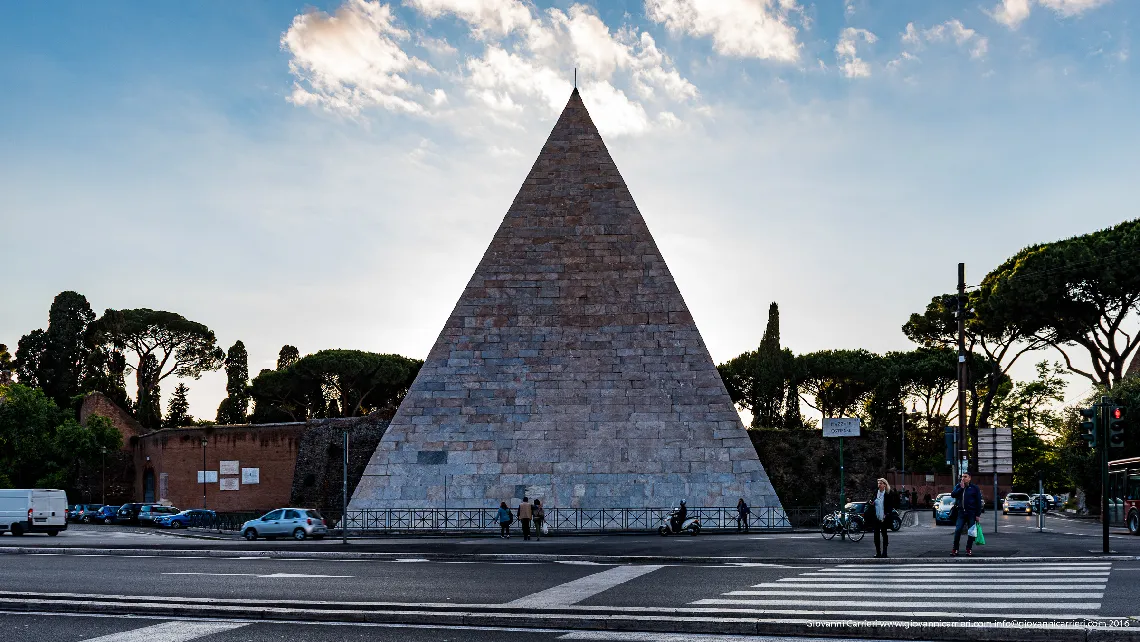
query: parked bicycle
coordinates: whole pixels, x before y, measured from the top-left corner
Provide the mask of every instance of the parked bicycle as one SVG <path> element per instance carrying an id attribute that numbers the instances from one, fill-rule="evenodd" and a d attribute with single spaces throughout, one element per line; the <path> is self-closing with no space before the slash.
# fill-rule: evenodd
<path id="1" fill-rule="evenodd" d="M 843 539 L 849 539 L 855 542 L 860 541 L 865 534 L 863 518 L 859 514 L 844 510 L 844 511 L 837 510 L 824 517 L 821 528 L 821 533 L 824 539 L 830 540 L 838 534 Z"/>

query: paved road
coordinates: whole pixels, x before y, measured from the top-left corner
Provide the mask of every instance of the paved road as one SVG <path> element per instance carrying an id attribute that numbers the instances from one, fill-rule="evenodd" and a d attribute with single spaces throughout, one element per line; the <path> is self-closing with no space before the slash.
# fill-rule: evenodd
<path id="1" fill-rule="evenodd" d="M 277 642 L 283 640 L 303 640 L 318 642 L 541 642 L 568 641 L 617 642 L 824 642 L 813 638 L 757 637 L 664 633 L 649 633 L 552 629 L 540 630 L 499 627 L 445 627 L 394 625 L 334 625 L 318 623 L 272 623 L 226 620 L 195 620 L 78 616 L 0 615 L 0 630 L 5 631 L 5 639 L 14 642 Z"/>
<path id="2" fill-rule="evenodd" d="M 88 547 L 101 548 L 258 551 L 262 550 L 384 552 L 414 554 L 470 555 L 514 553 L 556 555 L 793 558 L 873 556 L 873 544 L 870 535 L 858 543 L 837 540 L 827 541 L 814 532 L 731 534 L 709 534 L 664 538 L 654 535 L 600 535 L 549 537 L 539 541 L 523 542 L 518 536 L 506 541 L 493 536 L 473 537 L 433 537 L 353 539 L 347 548 L 337 540 L 295 542 L 283 540 L 247 542 L 233 535 L 160 531 L 148 528 L 76 525 L 52 539 L 44 535 L 20 537 L 0 536 L 0 546 Z M 982 519 L 988 545 L 977 552 L 988 557 L 1019 556 L 1044 556 L 1051 557 L 1084 556 L 1101 549 L 1099 525 L 1083 520 L 1047 516 L 1045 534 L 1037 533 L 1036 518 L 999 515 L 999 531 L 992 533 L 992 513 Z M 891 552 L 894 557 L 944 557 L 950 550 L 953 528 L 932 525 L 929 512 L 918 513 L 918 525 L 891 534 Z M 1140 539 L 1116 528 L 1111 539 L 1113 549 L 1125 554 L 1140 555 Z"/>

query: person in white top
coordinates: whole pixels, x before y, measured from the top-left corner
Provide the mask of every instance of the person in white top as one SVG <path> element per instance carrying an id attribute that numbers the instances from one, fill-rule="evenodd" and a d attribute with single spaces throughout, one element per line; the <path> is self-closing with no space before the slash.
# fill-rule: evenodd
<path id="1" fill-rule="evenodd" d="M 899 505 L 899 497 L 897 492 L 892 490 L 886 479 L 880 477 L 877 481 L 877 489 L 873 499 L 869 502 L 865 511 L 865 522 L 873 530 L 876 553 L 875 558 L 884 558 L 888 557 L 889 532 L 891 523 L 891 516 Z"/>

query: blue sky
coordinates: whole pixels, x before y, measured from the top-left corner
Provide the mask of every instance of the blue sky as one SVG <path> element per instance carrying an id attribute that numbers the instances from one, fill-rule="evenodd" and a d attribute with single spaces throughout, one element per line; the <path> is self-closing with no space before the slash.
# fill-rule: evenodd
<path id="1" fill-rule="evenodd" d="M 582 92 L 718 363 L 758 344 L 770 300 L 781 304 L 784 343 L 799 352 L 828 348 L 908 349 L 899 326 L 932 296 L 953 287 L 957 261 L 965 261 L 971 283 L 1024 245 L 1091 231 L 1136 216 L 1139 139 L 1133 39 L 1140 3 L 1122 0 L 985 0 L 978 2 L 743 0 L 634 0 L 578 3 L 507 0 L 348 1 L 314 3 L 22 3 L 8 6 L 0 23 L 0 218 L 7 269 L 0 318 L 0 340 L 13 348 L 21 335 L 44 324 L 51 298 L 65 288 L 85 293 L 95 308 L 168 308 L 212 327 L 225 347 L 240 339 L 250 348 L 252 372 L 271 365 L 282 343 L 308 352 L 342 346 L 424 357 L 497 227 L 566 98 L 575 64 Z M 216 372 L 190 384 L 193 414 L 211 418 L 224 392 L 224 376 Z"/>

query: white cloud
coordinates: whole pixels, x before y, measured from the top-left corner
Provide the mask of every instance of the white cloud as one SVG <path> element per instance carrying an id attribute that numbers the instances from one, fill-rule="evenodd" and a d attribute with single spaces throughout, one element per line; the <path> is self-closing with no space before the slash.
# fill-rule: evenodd
<path id="1" fill-rule="evenodd" d="M 446 14 L 452 14 L 470 24 L 474 35 L 479 38 L 491 36 L 502 36 L 518 29 L 524 29 L 531 24 L 533 17 L 528 7 L 518 0 L 404 0 L 405 4 L 414 8 L 430 18 L 437 18 Z"/>
<path id="2" fill-rule="evenodd" d="M 282 38 L 282 47 L 292 54 L 290 69 L 298 80 L 291 101 L 299 105 L 312 104 L 355 115 L 371 105 L 426 116 L 439 116 L 466 130 L 474 106 L 479 120 L 515 128 L 522 126 L 518 116 L 558 114 L 570 93 L 573 71 L 576 67 L 591 111 L 603 134 L 640 134 L 654 127 L 671 128 L 679 122 L 678 106 L 699 108 L 699 91 L 677 69 L 650 34 L 625 26 L 612 31 L 590 7 L 579 5 L 532 14 L 531 6 L 516 0 L 404 0 L 406 5 L 430 18 L 453 16 L 468 27 L 479 48 L 451 71 L 440 72 L 409 52 L 411 40 L 443 69 L 448 69 L 458 50 L 445 39 L 420 33 L 413 39 L 396 22 L 390 6 L 377 0 L 347 0 L 332 16 L 314 11 L 297 17 Z M 412 74 L 431 75 L 439 88 L 427 89 L 409 79 Z M 795 0 L 779 0 L 783 11 L 794 9 Z"/>
<path id="3" fill-rule="evenodd" d="M 843 74 L 848 78 L 869 77 L 871 73 L 870 64 L 858 57 L 857 46 L 860 39 L 869 44 L 875 43 L 879 39 L 872 32 L 862 29 L 847 27 L 841 33 L 840 38 L 836 45 L 835 50 L 838 65 Z"/>
<path id="4" fill-rule="evenodd" d="M 404 51 L 399 43 L 410 35 L 393 24 L 393 16 L 389 6 L 363 0 L 348 0 L 331 16 L 321 11 L 311 11 L 295 17 L 290 27 L 281 38 L 281 47 L 293 55 L 288 66 L 297 80 L 289 100 L 299 105 L 316 104 L 331 110 L 355 114 L 365 107 L 375 105 L 394 111 L 421 113 L 425 111 L 424 102 L 431 100 L 421 87 L 407 79 L 408 74 L 434 72 L 431 66 Z"/>
<path id="5" fill-rule="evenodd" d="M 988 13 L 993 19 L 1011 29 L 1017 29 L 1020 24 L 1029 17 L 1031 10 L 1031 5 L 1035 2 L 1053 11 L 1061 17 L 1072 17 L 1107 4 L 1113 0 L 1000 0 L 1002 1 Z"/>
<path id="6" fill-rule="evenodd" d="M 973 29 L 967 28 L 960 20 L 954 19 L 921 31 L 912 23 L 908 23 L 901 37 L 902 42 L 915 47 L 920 47 L 926 43 L 934 43 L 953 42 L 961 48 L 969 51 L 971 58 L 982 59 L 988 50 L 988 39 L 980 35 Z"/>
<path id="7" fill-rule="evenodd" d="M 799 59 L 800 45 L 797 40 L 797 29 L 789 23 L 789 14 L 801 10 L 794 0 L 721 0 L 645 0 L 645 14 L 653 21 L 664 24 L 671 31 L 702 37 L 712 36 L 714 50 L 723 55 L 792 62 Z"/>

